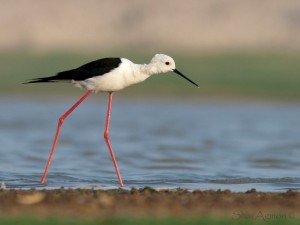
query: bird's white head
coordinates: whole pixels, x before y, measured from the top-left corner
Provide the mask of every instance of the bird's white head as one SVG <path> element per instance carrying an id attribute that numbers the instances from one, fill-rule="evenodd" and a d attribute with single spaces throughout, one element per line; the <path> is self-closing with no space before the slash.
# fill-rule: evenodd
<path id="1" fill-rule="evenodd" d="M 156 54 L 151 60 L 149 64 L 147 65 L 148 73 L 149 74 L 153 74 L 170 72 L 172 71 L 196 86 L 199 87 L 196 83 L 191 80 L 176 69 L 175 62 L 173 58 L 167 55 L 163 54 Z"/>
<path id="2" fill-rule="evenodd" d="M 170 56 L 163 54 L 157 54 L 151 59 L 150 64 L 151 65 L 152 65 L 153 72 L 156 73 L 164 73 L 172 71 L 176 69 L 175 65 L 175 61 Z"/>

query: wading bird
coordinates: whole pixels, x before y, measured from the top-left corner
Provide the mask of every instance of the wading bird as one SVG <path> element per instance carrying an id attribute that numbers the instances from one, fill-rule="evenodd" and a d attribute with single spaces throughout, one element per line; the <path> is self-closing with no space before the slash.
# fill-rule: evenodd
<path id="1" fill-rule="evenodd" d="M 169 56 L 162 54 L 156 54 L 148 64 L 136 64 L 125 58 L 105 58 L 93 61 L 71 70 L 60 72 L 53 76 L 32 79 L 24 84 L 33 83 L 69 81 L 78 87 L 87 89 L 86 93 L 69 109 L 59 118 L 57 128 L 52 147 L 45 169 L 44 173 L 41 180 L 41 184 L 45 183 L 47 174 L 54 154 L 62 125 L 64 121 L 72 112 L 80 104 L 93 92 L 109 92 L 108 106 L 105 129 L 104 134 L 104 138 L 110 153 L 116 172 L 119 182 L 120 188 L 124 185 L 120 174 L 115 156 L 111 146 L 109 135 L 109 128 L 113 93 L 131 85 L 142 82 L 154 74 L 173 72 L 187 80 L 196 86 L 199 87 L 199 86 L 176 69 L 174 60 Z"/>

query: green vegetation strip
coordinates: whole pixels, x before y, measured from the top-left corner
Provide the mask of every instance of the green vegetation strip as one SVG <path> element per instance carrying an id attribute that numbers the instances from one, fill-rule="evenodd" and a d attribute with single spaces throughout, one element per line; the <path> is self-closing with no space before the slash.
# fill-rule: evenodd
<path id="1" fill-rule="evenodd" d="M 203 96 L 210 96 L 259 97 L 263 97 L 299 99 L 300 95 L 300 54 L 284 52 L 264 53 L 244 53 L 229 52 L 225 53 L 212 53 L 193 55 L 187 55 L 171 54 L 176 60 L 178 69 L 200 85 L 200 89 L 196 88 L 178 76 L 172 73 L 166 75 L 156 76 L 152 77 L 143 83 L 124 90 L 122 95 L 129 96 L 137 96 L 141 95 L 146 96 L 192 96 L 196 98 Z M 28 94 L 39 95 L 43 93 L 50 95 L 65 93 L 70 93 L 79 92 L 69 84 L 49 84 L 21 85 L 22 82 L 32 78 L 53 75 L 59 71 L 66 70 L 79 66 L 87 62 L 100 58 L 108 56 L 123 56 L 129 58 L 133 61 L 139 63 L 146 63 L 151 59 L 152 55 L 145 54 L 135 55 L 123 53 L 79 54 L 54 53 L 44 54 L 14 53 L 0 53 L 0 73 L 1 77 L 0 92 L 10 94 Z"/>
<path id="2" fill-rule="evenodd" d="M 254 224 L 261 225 L 265 224 L 280 225 L 284 224 L 287 225 L 296 225 L 300 224 L 300 219 L 278 219 L 246 218 L 235 219 L 233 218 L 205 218 L 201 217 L 197 218 L 121 218 L 99 219 L 78 219 L 56 218 L 45 218 L 23 217 L 18 217 L 16 218 L 0 218 L 0 224 L 11 225 L 36 225 L 40 224 L 47 225 L 54 225 L 52 224 L 61 225 L 77 225 L 81 224 L 90 225 L 99 225 L 103 224 L 108 225 L 129 225 L 136 224 L 151 225 L 155 224 L 162 225 L 197 225 L 201 224 L 206 225 L 206 224 L 213 225 L 250 225 Z"/>

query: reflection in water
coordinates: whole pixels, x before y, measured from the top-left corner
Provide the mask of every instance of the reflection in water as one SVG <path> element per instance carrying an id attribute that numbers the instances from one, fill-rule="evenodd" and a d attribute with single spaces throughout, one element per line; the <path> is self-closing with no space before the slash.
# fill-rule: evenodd
<path id="1" fill-rule="evenodd" d="M 119 165 L 125 186 L 130 187 L 152 186 L 157 187 L 178 187 L 194 189 L 219 189 L 244 190 L 252 188 L 271 191 L 293 188 L 300 189 L 300 115 L 300 105 L 243 103 L 235 104 L 201 102 L 181 103 L 120 101 L 114 104 L 112 111 L 111 132 L 111 140 Z M 4 181 L 8 188 L 22 188 L 43 187 L 39 183 L 52 143 L 58 117 L 73 103 L 69 101 L 53 101 L 25 100 L 21 101 L 5 99 L 1 99 L 0 130 L 0 181 Z M 65 121 L 47 180 L 49 187 L 104 186 L 102 187 L 118 186 L 118 181 L 109 154 L 103 139 L 106 108 L 106 101 L 87 100 Z"/>

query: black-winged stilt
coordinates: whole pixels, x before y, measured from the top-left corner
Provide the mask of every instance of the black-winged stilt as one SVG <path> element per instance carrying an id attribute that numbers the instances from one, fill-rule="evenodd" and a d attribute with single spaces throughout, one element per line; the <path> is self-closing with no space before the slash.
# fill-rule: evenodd
<path id="1" fill-rule="evenodd" d="M 110 143 L 109 134 L 109 129 L 113 92 L 118 91 L 133 84 L 135 84 L 143 81 L 152 75 L 155 74 L 170 72 L 174 72 L 187 80 L 196 86 L 199 87 L 196 83 L 192 81 L 176 69 L 174 60 L 169 56 L 162 54 L 156 54 L 151 60 L 149 64 L 136 64 L 125 58 L 105 58 L 90 62 L 75 69 L 70 70 L 57 73 L 55 76 L 45 77 L 33 79 L 25 83 L 26 84 L 30 83 L 51 82 L 69 81 L 73 83 L 78 87 L 87 89 L 87 91 L 76 103 L 59 118 L 57 128 L 52 147 L 45 169 L 44 173 L 41 180 L 41 184 L 45 183 L 47 175 L 58 140 L 61 127 L 64 121 L 78 105 L 82 103 L 92 92 L 104 91 L 109 93 L 108 106 L 104 136 L 108 148 L 119 180 L 120 187 L 122 187 L 123 183 L 113 151 Z"/>

